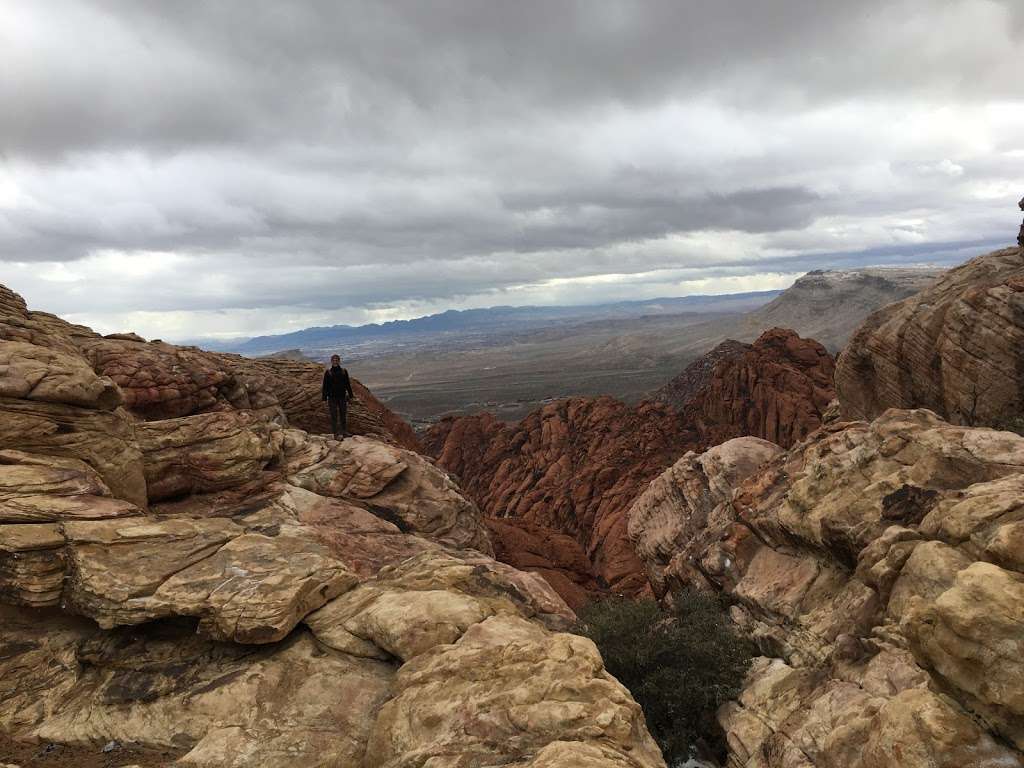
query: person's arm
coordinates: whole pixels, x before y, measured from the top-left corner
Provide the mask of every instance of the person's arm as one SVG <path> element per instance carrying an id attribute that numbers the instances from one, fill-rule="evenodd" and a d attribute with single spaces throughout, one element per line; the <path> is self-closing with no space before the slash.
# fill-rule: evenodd
<path id="1" fill-rule="evenodd" d="M 354 398 L 354 393 L 351 384 L 350 377 L 346 369 L 345 376 L 345 384 L 347 389 L 348 397 L 350 400 Z"/>
<path id="2" fill-rule="evenodd" d="M 325 371 L 323 379 L 322 388 L 322 398 L 325 402 L 328 398 L 329 392 L 329 371 Z"/>

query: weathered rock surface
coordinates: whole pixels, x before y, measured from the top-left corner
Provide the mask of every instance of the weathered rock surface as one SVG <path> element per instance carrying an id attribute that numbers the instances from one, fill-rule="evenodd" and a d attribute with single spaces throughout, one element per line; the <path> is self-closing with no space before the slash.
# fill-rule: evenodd
<path id="1" fill-rule="evenodd" d="M 850 418 L 874 418 L 888 408 L 927 407 L 953 423 L 997 426 L 1014 416 L 1024 413 L 1024 249 L 1010 248 L 981 256 L 945 273 L 943 277 L 917 295 L 878 310 L 868 318 L 851 339 L 837 363 L 836 384 L 844 414 Z"/>
<path id="2" fill-rule="evenodd" d="M 667 406 L 650 403 L 632 407 L 608 397 L 574 398 L 545 406 L 514 426 L 501 423 L 488 414 L 442 420 L 429 431 L 424 441 L 439 465 L 456 474 L 462 486 L 488 516 L 522 523 L 573 537 L 591 562 L 591 572 L 599 585 L 616 592 L 637 593 L 646 587 L 645 571 L 627 539 L 625 514 L 630 503 L 647 484 L 691 446 L 691 437 L 682 428 L 677 414 Z M 576 552 L 567 549 L 554 565 L 556 571 L 574 571 Z M 526 560 L 528 553 L 512 552 L 508 558 Z M 550 571 L 548 563 L 537 563 L 534 567 Z M 510 536 L 505 543 L 506 550 L 517 541 Z"/>
<path id="3" fill-rule="evenodd" d="M 726 343 L 706 360 L 693 364 L 663 395 L 664 402 L 645 402 L 633 408 L 611 398 L 574 398 L 546 406 L 515 425 L 504 424 L 488 414 L 443 419 L 426 434 L 425 445 L 441 466 L 456 474 L 462 485 L 494 523 L 497 546 L 501 559 L 544 575 L 568 602 L 577 606 L 606 590 L 634 595 L 648 589 L 647 574 L 637 558 L 626 531 L 627 510 L 646 485 L 685 453 L 747 434 L 789 446 L 818 427 L 834 394 L 831 383 L 834 362 L 821 345 L 780 328 L 765 332 L 753 345 Z M 564 539 L 571 536 L 590 563 L 582 569 L 577 549 Z M 673 400 L 696 388 L 681 406 Z"/>
<path id="4" fill-rule="evenodd" d="M 575 611 L 605 592 L 592 573 L 591 564 L 585 552 L 576 539 L 571 536 L 534 524 L 511 518 L 486 518 L 485 523 L 489 531 L 497 559 L 516 568 L 541 575 Z"/>
<path id="5" fill-rule="evenodd" d="M 111 741 L 163 753 L 181 766 L 412 766 L 577 765 L 594 757 L 594 765 L 665 768 L 634 700 L 606 672 L 590 642 L 563 633 L 574 614 L 543 579 L 490 559 L 491 543 L 478 509 L 441 469 L 393 440 L 356 437 L 340 442 L 290 428 L 286 402 L 254 397 L 264 390 L 214 365 L 203 377 L 204 354 L 123 335 L 105 339 L 57 318 L 27 311 L 15 295 L 0 291 L 0 677 L 0 737 L 5 741 L 65 743 L 90 756 Z M 126 350 L 145 348 L 144 366 L 127 366 Z M 125 380 L 134 414 L 125 409 L 117 377 Z M 146 380 L 156 370 L 170 378 Z"/>
<path id="6" fill-rule="evenodd" d="M 633 504 L 628 512 L 628 534 L 638 554 L 648 566 L 648 576 L 657 596 L 664 596 L 666 589 L 664 572 L 673 557 L 709 527 L 710 517 L 716 508 L 730 500 L 734 489 L 767 461 L 783 451 L 775 444 L 753 437 L 741 437 L 727 441 L 700 454 L 689 452 L 652 482 Z"/>
<path id="7" fill-rule="evenodd" d="M 739 341 L 727 339 L 716 346 L 709 352 L 699 357 L 665 385 L 652 394 L 652 399 L 669 405 L 680 411 L 689 400 L 703 390 L 711 380 L 718 363 L 740 356 L 750 349 L 750 345 Z"/>
<path id="8" fill-rule="evenodd" d="M 237 355 L 207 352 L 193 347 L 181 347 L 157 341 L 147 342 L 137 337 L 120 336 L 78 338 L 77 345 L 96 371 L 116 382 L 124 393 L 128 410 L 147 420 L 171 418 L 223 410 L 254 410 L 272 418 L 280 414 L 282 423 L 314 433 L 330 433 L 329 415 L 321 397 L 323 366 L 309 361 L 275 358 L 248 359 Z M 350 432 L 388 439 L 415 451 L 420 445 L 411 427 L 391 412 L 358 381 L 353 381 L 356 400 L 349 405 L 348 424 Z"/>
<path id="9" fill-rule="evenodd" d="M 1024 582 L 1018 526 L 1024 515 L 1024 438 L 1008 432 L 949 425 L 930 412 L 890 410 L 873 422 L 832 422 L 790 450 L 716 490 L 700 460 L 718 450 L 736 453 L 736 440 L 700 455 L 689 454 L 635 504 L 630 528 L 649 567 L 669 586 L 692 585 L 724 591 L 734 599 L 733 616 L 756 640 L 767 658 L 754 666 L 740 699 L 719 712 L 730 746 L 730 766 L 749 768 L 1022 765 L 1024 742 L 1022 646 L 1024 627 Z"/>
<path id="10" fill-rule="evenodd" d="M 803 339 L 791 330 L 773 328 L 762 334 L 744 353 L 727 355 L 717 363 L 705 385 L 690 397 L 681 407 L 684 423 L 698 433 L 697 443 L 703 446 L 714 445 L 734 437 L 756 436 L 787 448 L 821 425 L 822 415 L 835 396 L 833 385 L 834 361 L 822 345 L 811 339 Z"/>

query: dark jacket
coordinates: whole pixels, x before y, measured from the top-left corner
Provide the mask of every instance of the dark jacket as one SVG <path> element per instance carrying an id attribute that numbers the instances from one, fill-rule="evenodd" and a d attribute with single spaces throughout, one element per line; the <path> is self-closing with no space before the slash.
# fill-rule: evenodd
<path id="1" fill-rule="evenodd" d="M 322 388 L 322 396 L 324 400 L 331 399 L 337 400 L 341 402 L 345 402 L 346 394 L 348 398 L 354 397 L 349 375 L 346 369 L 338 367 L 333 367 L 325 371 Z"/>

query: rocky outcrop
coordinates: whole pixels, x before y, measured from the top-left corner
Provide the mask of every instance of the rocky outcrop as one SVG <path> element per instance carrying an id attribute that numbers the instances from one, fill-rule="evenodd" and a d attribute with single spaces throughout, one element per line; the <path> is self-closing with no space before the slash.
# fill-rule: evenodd
<path id="1" fill-rule="evenodd" d="M 634 408 L 609 397 L 569 399 L 545 406 L 515 425 L 501 423 L 488 414 L 442 420 L 426 434 L 425 443 L 440 465 L 458 476 L 461 485 L 488 516 L 531 526 L 535 530 L 571 536 L 584 551 L 598 585 L 616 592 L 637 593 L 647 588 L 644 570 L 626 536 L 626 509 L 642 488 L 691 446 L 691 436 L 682 429 L 677 414 L 667 406 L 647 402 Z M 536 562 L 527 567 L 571 573 L 578 562 L 573 548 L 547 548 L 547 557 L 562 551 L 556 562 Z M 521 534 L 509 530 L 501 545 L 510 561 L 527 563 L 530 554 L 518 549 Z M 565 590 L 570 599 L 579 599 L 575 589 Z"/>
<path id="2" fill-rule="evenodd" d="M 697 443 L 704 446 L 714 445 L 734 437 L 754 436 L 788 447 L 804 437 L 820 425 L 824 411 L 836 395 L 833 386 L 834 362 L 823 346 L 812 339 L 803 339 L 791 330 L 774 328 L 765 332 L 743 353 L 726 355 L 717 363 L 705 384 L 681 406 L 684 423 L 698 434 Z"/>
<path id="3" fill-rule="evenodd" d="M 715 346 L 710 352 L 699 357 L 669 382 L 653 393 L 651 399 L 671 406 L 677 410 L 681 410 L 691 398 L 699 394 L 709 383 L 719 363 L 735 358 L 747 352 L 750 348 L 750 344 L 728 339 Z"/>
<path id="4" fill-rule="evenodd" d="M 783 450 L 775 444 L 753 437 L 735 438 L 701 453 L 689 452 L 651 483 L 632 505 L 627 514 L 629 538 L 648 569 L 648 577 L 656 595 L 662 598 L 666 593 L 665 571 L 689 543 L 715 524 L 711 516 L 730 500 L 735 487 Z"/>
<path id="5" fill-rule="evenodd" d="M 665 768 L 634 700 L 605 670 L 592 643 L 565 633 L 575 616 L 543 579 L 492 559 L 489 535 L 476 506 L 430 461 L 387 440 L 361 436 L 339 442 L 290 427 L 282 403 L 264 407 L 246 384 L 247 400 L 228 400 L 229 378 L 181 397 L 159 389 L 155 397 L 131 400 L 135 409 L 166 408 L 202 411 L 161 419 L 130 414 L 122 388 L 79 350 L 148 344 L 126 336 L 96 342 L 95 333 L 25 311 L 23 304 L 0 293 L 0 361 L 0 663 L 0 741 L 64 743 L 86 768 L 105 743 L 130 744 L 180 766 L 405 766 L 592 765 Z"/>
<path id="6" fill-rule="evenodd" d="M 504 424 L 488 414 L 443 419 L 426 433 L 425 445 L 441 466 L 459 476 L 462 486 L 496 523 L 491 525 L 500 559 L 544 575 L 568 602 L 578 606 L 604 591 L 638 594 L 648 589 L 647 574 L 637 557 L 626 531 L 628 507 L 650 482 L 688 450 L 717 444 L 738 436 L 755 436 L 787 447 L 817 429 L 832 398 L 833 360 L 821 345 L 783 329 L 771 329 L 750 346 L 728 341 L 706 360 L 696 362 L 662 393 L 662 402 L 648 402 L 632 407 L 610 398 L 574 398 L 545 406 L 516 425 Z M 589 573 L 581 569 L 578 547 L 584 553 Z M 672 401 L 693 389 L 682 406 Z"/>
<path id="7" fill-rule="evenodd" d="M 165 419 L 222 410 L 253 410 L 292 426 L 313 433 L 330 433 L 329 415 L 321 399 L 322 366 L 310 361 L 276 357 L 253 359 L 167 344 L 159 341 L 147 342 L 137 336 L 120 334 L 116 336 L 78 338 L 77 345 L 96 371 L 116 382 L 124 394 L 127 409 L 146 420 Z M 349 406 L 349 427 L 352 432 L 391 440 L 404 447 L 417 450 L 419 443 L 411 427 L 394 414 L 358 382 L 353 381 L 356 397 Z"/>
<path id="8" fill-rule="evenodd" d="M 888 408 L 927 407 L 955 424 L 999 425 L 1024 412 L 1024 249 L 1011 248 L 981 256 L 951 270 L 930 287 L 908 299 L 876 311 L 860 327 L 840 357 L 836 373 L 836 384 L 844 415 L 850 418 L 875 418 Z"/>
<path id="9" fill-rule="evenodd" d="M 491 536 L 497 559 L 516 568 L 541 575 L 575 611 L 606 592 L 593 575 L 591 563 L 582 547 L 574 537 L 542 526 L 510 518 L 486 518 L 485 522 Z"/>
<path id="10" fill-rule="evenodd" d="M 757 642 L 765 658 L 754 665 L 741 697 L 718 713 L 729 742 L 730 766 L 749 768 L 819 767 L 1019 765 L 1024 757 L 1024 713 L 1020 699 L 1024 678 L 1020 660 L 1024 610 L 1024 540 L 1018 535 L 1024 510 L 1024 439 L 1012 433 L 950 425 L 927 410 L 890 410 L 873 422 L 831 422 L 788 452 L 779 452 L 751 472 L 749 467 L 773 451 L 737 441 L 683 459 L 634 504 L 629 528 L 649 568 L 666 587 L 696 586 L 724 591 L 734 602 L 733 617 Z M 708 466 L 735 468 L 724 473 Z"/>

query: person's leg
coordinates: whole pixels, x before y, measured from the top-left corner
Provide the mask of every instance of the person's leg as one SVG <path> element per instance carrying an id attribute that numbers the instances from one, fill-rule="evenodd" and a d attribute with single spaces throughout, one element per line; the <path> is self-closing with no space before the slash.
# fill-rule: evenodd
<path id="1" fill-rule="evenodd" d="M 329 398 L 328 402 L 329 406 L 330 418 L 332 429 L 332 433 L 336 438 L 340 432 L 339 421 L 339 404 L 337 400 L 333 398 Z"/>
<path id="2" fill-rule="evenodd" d="M 347 423 L 347 402 L 343 399 L 340 404 L 340 417 L 339 419 L 340 423 L 340 431 L 343 436 L 348 436 Z"/>

